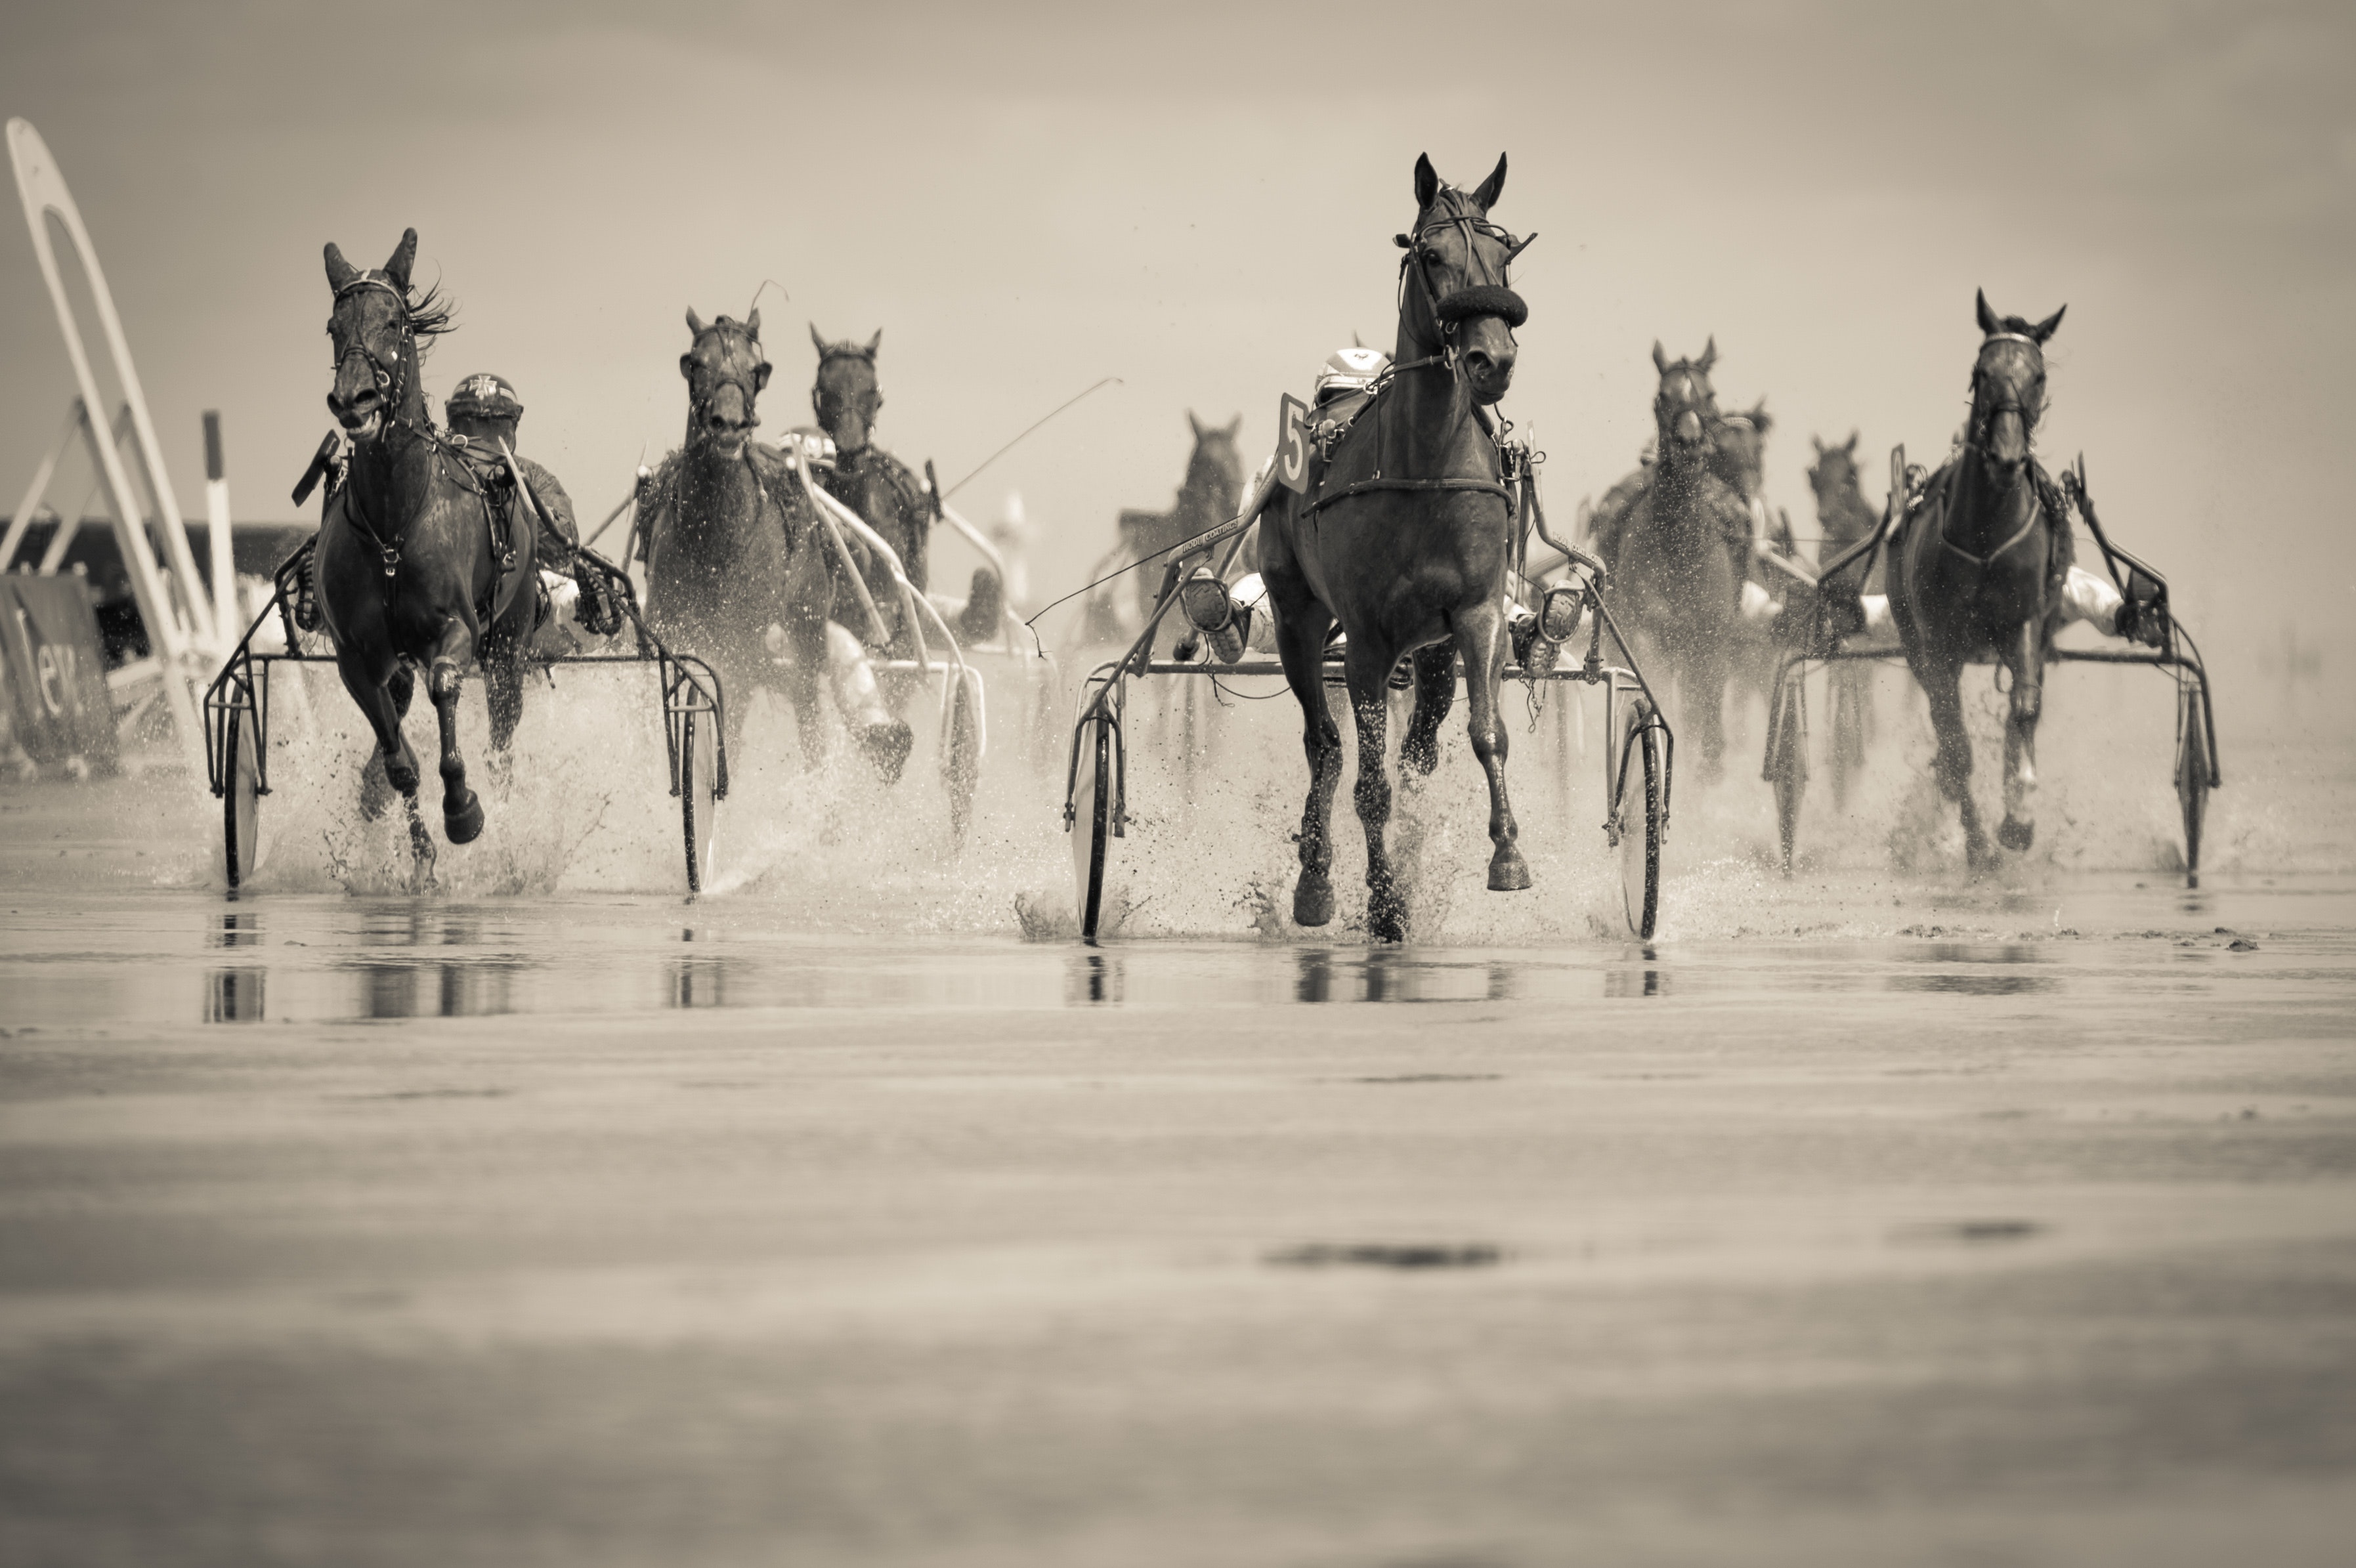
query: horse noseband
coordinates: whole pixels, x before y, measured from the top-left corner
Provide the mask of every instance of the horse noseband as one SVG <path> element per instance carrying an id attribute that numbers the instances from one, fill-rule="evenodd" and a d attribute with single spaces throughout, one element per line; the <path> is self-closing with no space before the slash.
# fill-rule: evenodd
<path id="1" fill-rule="evenodd" d="M 1528 314 L 1526 304 L 1520 295 L 1507 286 L 1484 284 L 1460 288 L 1439 299 L 1434 306 L 1436 318 L 1444 325 L 1453 325 L 1469 318 L 1492 315 L 1504 319 L 1508 327 L 1518 328 L 1526 323 Z"/>

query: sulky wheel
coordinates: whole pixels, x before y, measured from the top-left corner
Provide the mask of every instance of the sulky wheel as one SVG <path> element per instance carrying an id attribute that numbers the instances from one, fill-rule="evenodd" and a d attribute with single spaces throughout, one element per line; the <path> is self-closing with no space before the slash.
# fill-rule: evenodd
<path id="1" fill-rule="evenodd" d="M 225 719 L 222 775 L 224 870 L 228 888 L 233 892 L 252 878 L 260 864 L 259 810 L 259 764 L 252 709 L 240 706 L 230 708 Z"/>
<path id="2" fill-rule="evenodd" d="M 1076 740 L 1077 758 L 1072 797 L 1075 815 L 1069 828 L 1081 937 L 1085 943 L 1096 945 L 1101 913 L 1110 838 L 1114 784 L 1113 741 L 1110 726 L 1101 716 L 1083 720 Z"/>
<path id="3" fill-rule="evenodd" d="M 718 715 L 711 709 L 691 708 L 680 715 L 680 794 L 689 896 L 699 896 L 710 884 L 713 862 L 718 778 Z"/>
<path id="4" fill-rule="evenodd" d="M 2207 798 L 2212 777 L 2208 744 L 2208 719 L 2204 694 L 2198 680 L 2183 680 L 2179 686 L 2175 784 L 2181 810 L 2184 837 L 2184 856 L 2188 888 L 2199 888 L 2200 856 Z"/>
<path id="5" fill-rule="evenodd" d="M 1773 694 L 1767 753 L 1762 773 L 1773 789 L 1777 811 L 1783 874 L 1788 879 L 1793 871 L 1799 812 L 1808 777 L 1804 692 L 1795 667 L 1794 673 L 1779 681 Z"/>
<path id="6" fill-rule="evenodd" d="M 1628 705 L 1617 813 L 1624 911 L 1632 933 L 1641 940 L 1650 940 L 1655 933 L 1659 904 L 1662 847 L 1666 816 L 1666 780 L 1663 729 L 1648 699 L 1638 696 Z"/>
<path id="7" fill-rule="evenodd" d="M 953 690 L 948 748 L 943 765 L 944 783 L 948 790 L 953 846 L 961 849 L 970 828 L 974 798 L 980 773 L 981 728 L 969 681 L 958 677 Z"/>

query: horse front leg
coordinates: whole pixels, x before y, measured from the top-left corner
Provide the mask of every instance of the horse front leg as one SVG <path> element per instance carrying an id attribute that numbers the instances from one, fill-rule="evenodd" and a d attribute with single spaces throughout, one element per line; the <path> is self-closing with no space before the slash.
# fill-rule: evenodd
<path id="1" fill-rule="evenodd" d="M 1965 837 L 1968 867 L 1976 874 L 1993 866 L 1996 857 L 1978 818 L 1969 784 L 1974 763 L 1959 692 L 1960 666 L 1926 662 L 1915 670 L 1927 701 L 1937 744 L 1933 773 L 1943 796 L 1957 804 Z"/>
<path id="2" fill-rule="evenodd" d="M 820 696 L 828 667 L 828 619 L 822 614 L 800 614 L 785 624 L 784 629 L 789 656 L 780 672 L 781 682 L 794 710 L 796 725 L 806 763 L 814 771 L 822 765 L 830 750 Z M 729 753 L 735 756 L 743 722 L 743 705 L 740 701 L 730 705 L 726 726 Z M 848 723 L 853 716 L 847 713 L 843 717 Z"/>
<path id="3" fill-rule="evenodd" d="M 1730 648 L 1740 623 L 1735 622 L 1720 627 L 1700 623 L 1688 627 L 1682 640 L 1679 683 L 1687 720 L 1692 725 L 1699 749 L 1701 783 L 1715 784 L 1722 777 L 1725 734 L 1723 711 L 1730 670 Z"/>
<path id="4" fill-rule="evenodd" d="M 1432 774 L 1439 760 L 1438 731 L 1452 708 L 1458 652 L 1454 644 L 1443 642 L 1424 647 L 1408 656 L 1414 671 L 1416 699 L 1413 712 L 1402 740 L 1400 759 L 1403 783 Z"/>
<path id="5" fill-rule="evenodd" d="M 1498 713 L 1498 697 L 1506 643 L 1502 609 L 1492 600 L 1459 615 L 1454 629 L 1455 652 L 1461 653 L 1465 666 L 1471 746 L 1486 776 L 1491 804 L 1489 832 L 1494 847 L 1487 884 L 1492 891 L 1523 891 L 1532 886 L 1531 875 L 1517 843 L 1518 830 L 1510 804 L 1504 769 L 1509 749 L 1506 729 Z"/>
<path id="6" fill-rule="evenodd" d="M 1331 922 L 1334 904 L 1331 876 L 1331 810 L 1341 771 L 1340 731 L 1332 716 L 1323 684 L 1323 650 L 1333 618 L 1326 607 L 1301 593 L 1282 604 L 1276 616 L 1276 641 L 1288 682 L 1304 714 L 1304 749 L 1312 777 L 1297 838 L 1301 869 L 1295 891 L 1293 919 L 1300 927 L 1323 927 Z"/>
<path id="7" fill-rule="evenodd" d="M 1387 853 L 1386 833 L 1392 808 L 1392 791 L 1387 773 L 1386 753 L 1388 716 L 1388 677 L 1398 659 L 1395 648 L 1375 646 L 1377 638 L 1353 635 L 1345 660 L 1345 675 L 1356 727 L 1357 777 L 1353 798 L 1366 839 L 1367 931 L 1371 941 L 1397 943 L 1407 939 L 1408 909 Z"/>
<path id="8" fill-rule="evenodd" d="M 465 666 L 474 652 L 474 634 L 465 622 L 455 617 L 448 621 L 429 663 L 427 692 L 439 718 L 440 751 L 439 771 L 444 784 L 443 805 L 445 836 L 454 846 L 470 843 L 481 834 L 486 817 L 480 800 L 468 786 L 457 738 L 457 713 Z"/>
<path id="9" fill-rule="evenodd" d="M 1997 832 L 1998 842 L 2014 853 L 2029 849 L 2034 838 L 2033 795 L 2036 785 L 2034 761 L 2035 734 L 2041 709 L 2041 682 L 2045 651 L 2041 625 L 2036 622 L 2024 623 L 2006 662 L 2013 676 L 2006 728 L 2004 794 L 2006 812 Z"/>

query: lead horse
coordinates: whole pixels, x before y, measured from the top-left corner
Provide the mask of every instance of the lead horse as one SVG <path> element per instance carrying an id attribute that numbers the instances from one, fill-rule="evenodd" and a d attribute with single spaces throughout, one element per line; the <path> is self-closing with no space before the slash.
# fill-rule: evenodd
<path id="1" fill-rule="evenodd" d="M 1303 927 L 1332 920 L 1330 813 L 1342 766 L 1340 737 L 1324 696 L 1324 653 L 1337 620 L 1347 637 L 1344 666 L 1356 726 L 1358 774 L 1355 802 L 1367 841 L 1368 934 L 1378 941 L 1405 940 L 1409 912 L 1384 845 L 1393 795 L 1386 773 L 1387 682 L 1401 657 L 1412 657 L 1417 697 L 1399 759 L 1409 774 L 1428 775 L 1438 763 L 1437 731 L 1452 701 L 1457 657 L 1464 663 L 1472 745 L 1490 787 L 1491 891 L 1516 891 L 1531 885 L 1505 784 L 1507 737 L 1496 709 L 1505 650 L 1505 604 L 1514 514 L 1500 444 L 1484 411 L 1508 390 L 1517 353 L 1511 330 L 1526 320 L 1526 305 L 1507 285 L 1507 264 L 1527 244 L 1487 219 L 1507 176 L 1505 159 L 1472 192 L 1446 185 L 1422 155 L 1414 166 L 1415 223 L 1401 246 L 1400 311 L 1393 365 L 1370 406 L 1337 443 L 1315 484 L 1300 495 L 1280 489 L 1261 517 L 1259 566 L 1275 614 L 1275 635 L 1287 681 L 1303 709 L 1311 784 L 1302 819 L 1293 917 Z"/>
<path id="2" fill-rule="evenodd" d="M 517 507 L 503 506 L 432 424 L 421 382 L 419 340 L 449 330 L 451 311 L 430 288 L 421 296 L 411 284 L 418 235 L 410 228 L 384 267 L 364 272 L 348 264 L 332 241 L 323 252 L 334 302 L 327 330 L 336 353 L 335 383 L 327 401 L 352 443 L 348 476 L 326 505 L 314 560 L 320 604 L 344 684 L 374 729 L 384 779 L 408 804 L 413 845 L 423 861 L 432 851 L 415 811 L 420 766 L 400 729 L 413 693 L 414 670 L 423 667 L 439 721 L 444 832 L 452 844 L 470 843 L 486 826 L 482 803 L 468 785 L 456 735 L 457 707 L 465 667 L 478 661 L 486 676 L 493 750 L 505 752 L 523 709 L 521 656 L 537 618 L 533 528 Z"/>
<path id="3" fill-rule="evenodd" d="M 1969 789 L 1973 763 L 1959 691 L 1960 668 L 1968 662 L 2001 662 L 2012 676 L 2005 734 L 2005 816 L 1996 837 L 2006 849 L 2025 850 L 2033 841 L 2034 745 L 2044 667 L 2063 613 L 2058 588 L 2072 561 L 2066 501 L 2029 450 L 2046 393 L 2043 346 L 2060 326 L 2063 309 L 2040 323 L 1996 315 L 1981 292 L 1976 298 L 1976 321 L 1984 335 L 1971 379 L 1972 404 L 1962 451 L 1928 480 L 1890 554 L 1890 610 L 1910 667 L 1927 699 L 1937 741 L 1935 774 L 1942 795 L 1958 805 L 1971 869 L 1984 871 L 1996 861 Z"/>

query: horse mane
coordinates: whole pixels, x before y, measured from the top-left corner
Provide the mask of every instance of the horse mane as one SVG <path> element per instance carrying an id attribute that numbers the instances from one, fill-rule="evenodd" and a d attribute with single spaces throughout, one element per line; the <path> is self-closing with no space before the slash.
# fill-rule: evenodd
<path id="1" fill-rule="evenodd" d="M 435 337 L 453 331 L 456 324 L 457 302 L 446 295 L 437 282 L 420 291 L 413 285 L 403 290 L 402 298 L 408 328 L 412 336 L 421 339 Z"/>

